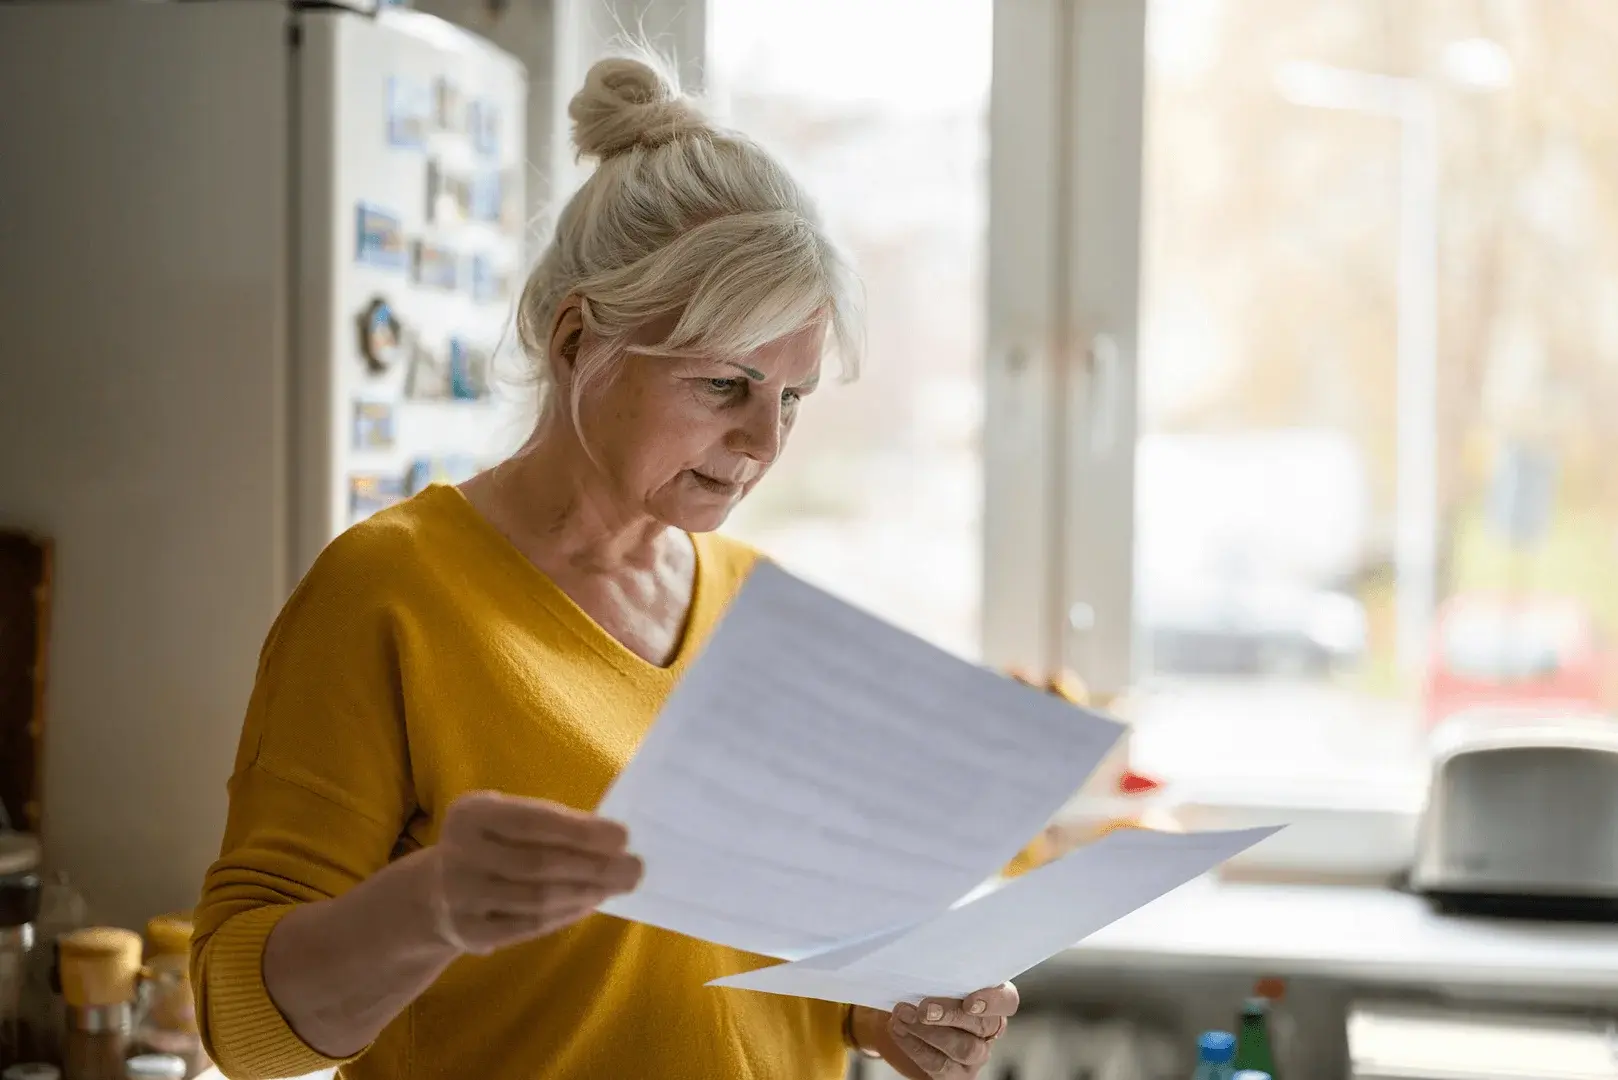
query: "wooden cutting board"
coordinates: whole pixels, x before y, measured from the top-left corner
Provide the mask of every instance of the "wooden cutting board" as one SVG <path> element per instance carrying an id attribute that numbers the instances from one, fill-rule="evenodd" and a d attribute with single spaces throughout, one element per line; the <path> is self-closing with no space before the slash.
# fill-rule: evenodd
<path id="1" fill-rule="evenodd" d="M 14 828 L 38 834 L 40 825 L 41 771 L 51 576 L 51 548 L 48 540 L 13 530 L 0 530 L 0 799 Z"/>

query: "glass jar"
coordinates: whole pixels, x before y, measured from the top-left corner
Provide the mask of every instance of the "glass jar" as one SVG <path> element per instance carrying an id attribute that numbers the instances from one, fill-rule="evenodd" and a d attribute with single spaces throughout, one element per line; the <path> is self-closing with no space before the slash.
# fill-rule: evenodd
<path id="1" fill-rule="evenodd" d="M 29 967 L 35 944 L 34 922 L 38 915 L 41 889 L 38 874 L 38 846 L 32 838 L 19 833 L 0 832 L 0 1069 L 37 1059 L 39 1052 L 26 997 Z"/>
<path id="2" fill-rule="evenodd" d="M 57 943 L 58 968 L 65 1009 L 62 1054 L 64 1080 L 125 1080 L 125 1063 L 129 1050 L 141 971 L 142 938 L 130 930 L 108 927 L 91 927 L 64 935 Z"/>
<path id="3" fill-rule="evenodd" d="M 36 1060 L 58 1063 L 61 1059 L 61 1036 L 64 1026 L 64 1008 L 57 977 L 57 957 L 59 940 L 65 935 L 89 925 L 87 904 L 63 871 L 58 871 L 43 884 L 39 916 L 34 925 L 35 944 L 24 991 L 24 1002 L 36 1041 Z"/>
<path id="4" fill-rule="evenodd" d="M 140 1005 L 137 1011 L 135 1040 L 138 1047 L 159 1054 L 177 1055 L 187 1063 L 187 1075 L 202 1071 L 207 1065 L 197 1024 L 189 972 L 189 952 L 194 927 L 187 914 L 169 914 L 153 918 L 146 926 L 146 959 Z"/>

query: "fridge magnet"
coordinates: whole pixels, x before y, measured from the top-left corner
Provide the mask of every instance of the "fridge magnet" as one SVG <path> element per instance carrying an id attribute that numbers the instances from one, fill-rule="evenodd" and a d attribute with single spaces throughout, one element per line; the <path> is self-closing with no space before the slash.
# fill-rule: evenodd
<path id="1" fill-rule="evenodd" d="M 458 484 L 472 478 L 478 472 L 478 461 L 469 455 L 449 455 L 440 457 L 419 458 L 412 462 L 406 481 L 405 488 L 409 495 L 414 495 L 434 483 L 449 484 Z"/>
<path id="2" fill-rule="evenodd" d="M 357 400 L 354 404 L 352 439 L 354 450 L 385 450 L 393 448 L 396 441 L 395 410 L 392 402 Z"/>
<path id="3" fill-rule="evenodd" d="M 509 294 L 510 284 L 509 274 L 497 268 L 493 259 L 488 256 L 479 254 L 472 257 L 470 269 L 470 288 L 474 302 L 487 303 L 504 301 Z"/>
<path id="4" fill-rule="evenodd" d="M 467 124 L 474 150 L 482 156 L 496 156 L 499 152 L 499 112 L 494 103 L 484 100 L 473 100 L 467 110 Z"/>
<path id="5" fill-rule="evenodd" d="M 402 222 L 399 217 L 372 205 L 361 203 L 356 207 L 356 262 L 397 271 L 405 266 L 407 251 Z"/>
<path id="6" fill-rule="evenodd" d="M 489 356 L 487 351 L 476 348 L 459 338 L 452 338 L 449 343 L 448 356 L 448 369 L 450 396 L 456 400 L 473 401 L 485 399 L 489 392 Z"/>
<path id="7" fill-rule="evenodd" d="M 459 260 L 454 251 L 430 241 L 417 239 L 414 249 L 414 278 L 417 283 L 427 287 L 453 291 L 459 288 Z"/>
<path id="8" fill-rule="evenodd" d="M 351 516 L 357 521 L 402 501 L 406 496 L 406 481 L 404 477 L 380 473 L 354 473 L 349 477 Z"/>
<path id="9" fill-rule="evenodd" d="M 409 400 L 445 400 L 451 396 L 451 382 L 449 356 L 420 343 L 414 343 L 410 350 L 410 365 L 406 374 L 405 395 Z"/>
<path id="10" fill-rule="evenodd" d="M 464 185 L 435 158 L 427 160 L 427 219 L 435 225 L 457 225 L 467 216 L 463 214 L 464 199 L 459 190 Z"/>
<path id="11" fill-rule="evenodd" d="M 359 350 L 371 372 L 378 374 L 386 371 L 397 363 L 403 341 L 403 330 L 389 303 L 383 297 L 376 297 L 369 302 L 357 318 Z"/>
<path id="12" fill-rule="evenodd" d="M 444 77 L 439 77 L 434 84 L 434 119 L 436 129 L 441 132 L 460 133 L 467 118 L 467 112 L 461 92 L 454 82 Z"/>
<path id="13" fill-rule="evenodd" d="M 392 147 L 404 149 L 422 149 L 426 144 L 428 118 L 423 87 L 411 80 L 400 76 L 390 76 L 387 83 L 387 122 L 388 142 Z"/>
<path id="14" fill-rule="evenodd" d="M 447 168 L 438 159 L 430 159 L 427 168 L 427 190 L 428 194 L 427 219 L 434 224 L 459 224 L 471 216 L 474 200 L 473 182 Z"/>

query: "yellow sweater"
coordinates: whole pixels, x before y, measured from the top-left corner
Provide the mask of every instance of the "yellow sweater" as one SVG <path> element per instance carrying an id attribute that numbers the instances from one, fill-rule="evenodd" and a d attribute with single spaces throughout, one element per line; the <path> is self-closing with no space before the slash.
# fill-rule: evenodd
<path id="1" fill-rule="evenodd" d="M 401 853 L 433 842 L 446 806 L 464 792 L 488 788 L 592 809 L 636 748 L 659 708 L 753 565 L 751 551 L 715 536 L 697 536 L 697 583 L 688 628 L 676 659 L 667 670 L 646 663 L 609 636 L 495 531 L 453 487 L 434 487 L 346 532 L 328 547 L 289 600 L 264 646 L 230 787 L 230 811 L 221 857 L 206 876 L 191 964 L 205 1040 L 216 1062 L 234 1079 L 299 1076 L 339 1063 L 323 1058 L 294 1035 L 265 991 L 260 964 L 268 932 L 293 905 L 339 895 Z M 606 916 L 592 916 L 562 933 L 485 957 L 460 959 L 340 1075 L 353 1080 L 605 1080 L 686 1077 L 703 1080 L 834 1080 L 845 1073 L 840 1006 L 704 986 L 708 979 L 767 963 L 759 958 Z"/>

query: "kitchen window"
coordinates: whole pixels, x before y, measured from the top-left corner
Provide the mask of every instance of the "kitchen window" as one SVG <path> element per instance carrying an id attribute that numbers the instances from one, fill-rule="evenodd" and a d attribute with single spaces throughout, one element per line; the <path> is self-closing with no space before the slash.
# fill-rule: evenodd
<path id="1" fill-rule="evenodd" d="M 861 383 L 823 388 L 781 466 L 734 523 L 791 568 L 954 650 L 998 666 L 1068 667 L 1135 724 L 1136 762 L 1196 800 L 1286 808 L 1339 806 L 1348 830 L 1362 811 L 1412 815 L 1419 806 L 1427 731 L 1454 710 L 1551 702 L 1611 709 L 1618 595 L 1618 357 L 1618 140 L 1609 121 L 1618 10 L 1605 0 L 1526 4 L 1359 0 L 712 0 L 699 9 L 711 85 L 727 117 L 782 153 L 817 194 L 868 281 L 872 319 L 869 362 Z"/>
<path id="2" fill-rule="evenodd" d="M 1427 731 L 1462 708 L 1527 705 L 1611 708 L 1605 632 L 1618 617 L 1618 461 L 1608 420 L 1618 399 L 1618 147 L 1603 114 L 1618 82 L 1604 58 L 1618 41 L 1618 17 L 1600 0 L 1539 5 L 1238 0 L 1152 0 L 1146 24 L 1140 338 L 1137 360 L 1132 691 L 1143 763 L 1190 786 L 1304 802 L 1315 792 L 1371 801 L 1420 791 Z"/>

